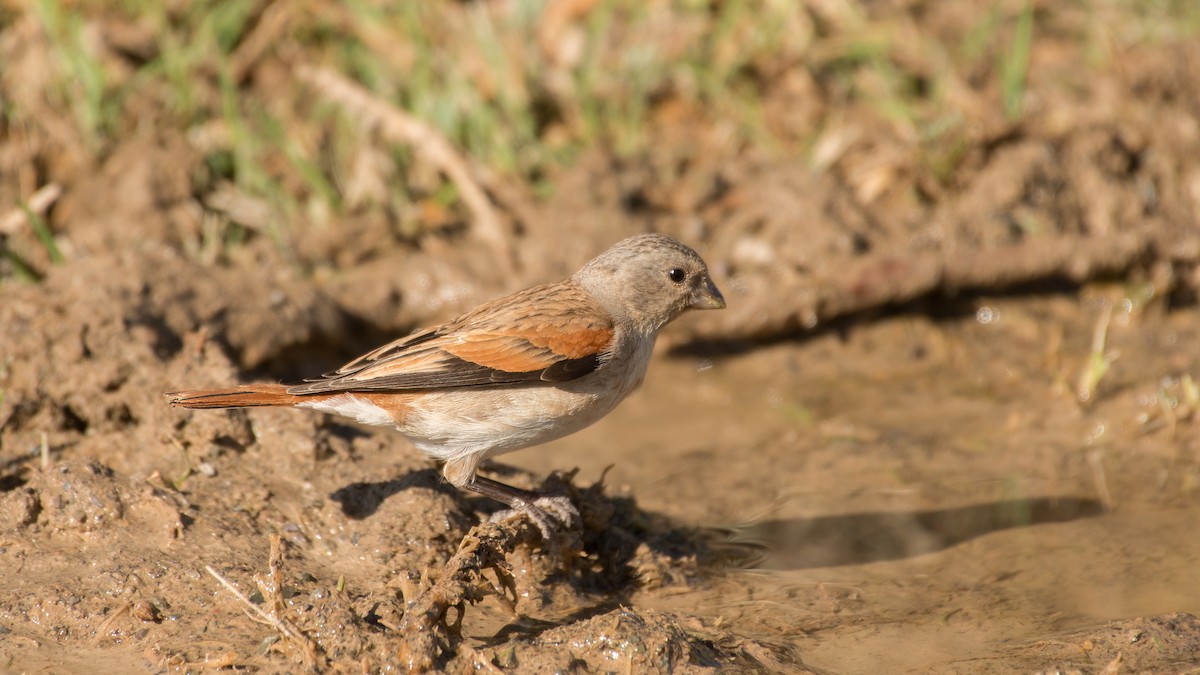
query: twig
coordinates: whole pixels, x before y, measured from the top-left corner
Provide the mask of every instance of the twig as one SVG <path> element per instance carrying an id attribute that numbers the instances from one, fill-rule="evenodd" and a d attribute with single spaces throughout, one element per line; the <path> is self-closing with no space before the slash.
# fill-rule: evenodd
<path id="1" fill-rule="evenodd" d="M 247 608 L 257 615 L 259 621 L 272 626 L 287 637 L 300 637 L 292 634 L 291 629 L 278 619 L 268 614 L 252 602 L 234 586 L 214 569 L 210 566 L 205 566 L 205 570 L 227 589 Z"/>
<path id="2" fill-rule="evenodd" d="M 1101 451 L 1097 449 L 1087 451 L 1086 458 L 1093 475 L 1093 480 L 1099 497 L 1106 510 L 1112 510 L 1115 505 L 1112 495 L 1109 489 L 1107 478 L 1103 463 L 1103 456 Z"/>
<path id="3" fill-rule="evenodd" d="M 250 34 L 242 41 L 230 57 L 230 69 L 234 82 L 243 83 L 265 53 L 278 42 L 280 36 L 285 30 L 291 18 L 293 4 L 288 2 L 272 2 L 263 10 Z"/>
<path id="4" fill-rule="evenodd" d="M 28 214 L 32 213 L 41 216 L 58 200 L 62 193 L 62 187 L 56 183 L 48 183 L 33 193 L 27 201 L 24 208 L 16 208 L 11 210 L 0 219 L 0 235 L 10 235 L 14 234 L 28 223 Z"/>
<path id="5" fill-rule="evenodd" d="M 272 535 L 269 568 L 269 582 L 259 581 L 260 592 L 265 588 L 264 597 L 271 602 L 273 611 L 268 613 L 253 603 L 234 586 L 209 565 L 205 567 L 206 571 L 227 589 L 246 607 L 253 612 L 249 618 L 272 627 L 287 639 L 295 641 L 301 648 L 307 666 L 311 668 L 315 667 L 318 653 L 318 647 L 314 640 L 307 635 L 290 621 L 278 615 L 282 604 L 279 593 L 281 585 L 282 576 L 280 568 L 281 560 L 281 547 L 278 535 Z"/>
<path id="6" fill-rule="evenodd" d="M 9 635 L 6 639 L 10 641 L 19 641 L 30 645 L 35 648 L 40 648 L 43 644 L 39 641 L 30 637 L 19 635 Z"/>
<path id="7" fill-rule="evenodd" d="M 1076 395 L 1079 402 L 1086 405 L 1091 402 L 1096 393 L 1101 381 L 1119 354 L 1115 351 L 1106 350 L 1108 330 L 1112 319 L 1113 309 L 1113 302 L 1105 301 L 1103 309 L 1093 330 L 1091 349 L 1084 367 L 1079 376 L 1076 391 Z"/>
<path id="8" fill-rule="evenodd" d="M 510 271 L 515 264 L 514 253 L 504 228 L 487 194 L 481 187 L 468 163 L 445 137 L 431 126 L 393 105 L 381 100 L 360 86 L 328 68 L 302 67 L 297 73 L 299 78 L 307 82 L 327 97 L 360 116 L 368 125 L 376 127 L 391 141 L 410 145 L 414 151 L 448 177 L 455 185 L 463 202 L 475 218 L 473 232 L 494 251 L 502 264 Z"/>
<path id="9" fill-rule="evenodd" d="M 99 644 L 104 638 L 109 628 L 114 621 L 123 615 L 129 612 L 132 606 L 129 602 L 125 602 L 115 611 L 101 624 L 91 642 L 93 646 Z"/>

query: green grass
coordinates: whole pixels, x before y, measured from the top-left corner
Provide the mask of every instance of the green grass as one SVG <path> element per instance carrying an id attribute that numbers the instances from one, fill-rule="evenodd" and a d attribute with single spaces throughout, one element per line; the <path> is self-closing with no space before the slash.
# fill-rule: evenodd
<path id="1" fill-rule="evenodd" d="M 49 226 L 43 218 L 23 203 L 18 206 L 23 212 L 38 243 L 44 250 L 46 259 L 53 265 L 61 264 L 65 259 Z M 40 282 L 43 276 L 27 256 L 21 254 L 9 244 L 6 237 L 0 236 L 0 260 L 6 261 L 13 277 L 19 280 L 32 283 Z M 0 282 L 4 277 L 0 273 Z"/>
<path id="2" fill-rule="evenodd" d="M 35 283 L 41 281 L 41 276 L 37 271 L 35 267 L 31 264 L 22 256 L 0 240 L 0 258 L 6 261 L 11 271 L 13 277 L 19 280 L 31 283 Z M 0 274 L 0 282 L 5 278 Z"/>
<path id="3" fill-rule="evenodd" d="M 1003 54 L 999 69 L 1003 108 L 1010 121 L 1018 119 L 1023 115 L 1024 109 L 1023 101 L 1025 93 L 1033 37 L 1034 15 L 1031 0 L 1026 0 L 1024 7 L 1015 20 L 1011 42 L 1008 50 Z"/>
<path id="4" fill-rule="evenodd" d="M 114 130 L 120 113 L 120 101 L 112 95 L 105 68 L 88 45 L 84 33 L 84 18 L 78 13 L 67 9 L 57 0 L 38 0 L 33 7 L 56 56 L 61 75 L 57 90 L 48 93 L 55 104 L 71 109 L 81 130 L 84 141 L 97 148 Z"/>
<path id="5" fill-rule="evenodd" d="M 22 203 L 21 208 L 36 236 L 44 248 L 51 263 L 60 264 L 65 260 L 48 225 L 42 217 Z"/>
<path id="6" fill-rule="evenodd" d="M 1107 346 L 1108 332 L 1113 314 L 1113 303 L 1106 302 L 1093 329 L 1091 348 L 1079 377 L 1076 393 L 1079 402 L 1086 405 L 1093 404 L 1102 381 L 1119 355 L 1116 351 L 1109 350 Z"/>
<path id="7" fill-rule="evenodd" d="M 248 74 L 231 72 L 239 50 L 260 30 L 266 5 L 258 0 L 210 0 L 170 4 L 141 0 L 110 3 L 36 0 L 29 9 L 42 27 L 57 77 L 45 95 L 52 114 L 65 114 L 98 163 L 120 138 L 150 124 L 173 124 L 175 132 L 208 139 L 192 190 L 201 196 L 230 181 L 244 194 L 268 202 L 279 216 L 267 234 L 286 247 L 286 229 L 328 221 L 352 208 L 394 221 L 405 238 L 425 231 L 411 216 L 422 199 L 447 203 L 465 219 L 455 190 L 443 179 L 429 180 L 421 157 L 402 147 L 386 148 L 388 198 L 349 202 L 344 196 L 363 148 L 381 143 L 355 116 L 287 75 L 302 64 L 330 67 L 359 82 L 379 98 L 437 127 L 474 163 L 531 188 L 534 197 L 549 195 L 556 170 L 593 151 L 638 161 L 656 158 L 662 133 L 679 115 L 696 129 L 732 129 L 728 145 L 782 156 L 802 154 L 829 124 L 864 111 L 918 144 L 917 164 L 948 186 L 971 143 L 969 113 L 948 105 L 946 81 L 984 80 L 967 86 L 1000 93 L 997 104 L 1012 121 L 1025 115 L 1031 53 L 1038 47 L 1040 17 L 1028 1 L 1012 16 L 994 8 L 957 32 L 919 32 L 920 43 L 911 43 L 910 15 L 885 3 L 833 12 L 789 0 L 602 0 L 546 44 L 578 47 L 575 57 L 561 62 L 544 50 L 539 27 L 549 0 L 517 0 L 507 3 L 350 1 L 291 11 L 284 32 L 274 37 L 260 62 L 271 66 Z M 1200 3 L 1193 0 L 1097 0 L 1087 6 L 1078 39 L 1106 44 L 1093 36 L 1110 30 L 1123 45 L 1196 38 L 1200 31 Z M 801 69 L 816 82 L 823 110 L 805 138 L 776 139 L 764 103 L 789 69 Z M 118 19 L 145 29 L 154 46 L 143 61 L 104 51 L 93 29 Z M 254 235 L 231 224 L 215 229 L 227 246 Z M 5 119 L 37 120 L 46 110 L 13 110 L 6 100 Z M 5 249 L 14 276 L 34 271 L 26 259 Z M 50 247 L 49 228 L 35 229 L 42 245 Z"/>

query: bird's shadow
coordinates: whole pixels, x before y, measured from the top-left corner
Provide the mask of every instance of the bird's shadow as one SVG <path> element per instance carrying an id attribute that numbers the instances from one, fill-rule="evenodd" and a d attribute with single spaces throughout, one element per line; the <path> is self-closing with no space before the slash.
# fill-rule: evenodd
<path id="1" fill-rule="evenodd" d="M 765 520 L 725 530 L 726 537 L 714 545 L 718 550 L 727 545 L 726 560 L 741 560 L 741 566 L 763 569 L 802 569 L 843 566 L 904 559 L 939 551 L 993 532 L 1101 516 L 1107 509 L 1096 499 L 1064 496 L 1005 500 L 951 508 L 913 511 L 867 512 L 804 518 Z"/>
<path id="2" fill-rule="evenodd" d="M 796 569 L 843 566 L 909 558 L 943 550 L 971 539 L 1002 530 L 1065 522 L 1102 515 L 1107 511 L 1100 500 L 1073 496 L 1041 497 L 996 501 L 950 508 L 910 511 L 865 512 L 789 519 L 770 519 L 729 527 L 700 527 L 640 509 L 631 497 L 604 495 L 602 485 L 575 491 L 574 500 L 584 509 L 605 512 L 607 527 L 585 534 L 586 543 L 606 558 L 604 566 L 613 577 L 631 579 L 631 574 L 613 574 L 627 567 L 636 548 L 643 544 L 671 559 L 695 558 L 703 569 L 733 568 Z M 473 497 L 447 483 L 435 468 L 412 471 L 388 481 L 351 483 L 329 495 L 347 517 L 359 520 L 371 517 L 388 498 L 409 488 L 423 488 L 449 495 L 465 509 L 483 518 L 504 507 L 485 498 Z M 490 472 L 511 475 L 521 471 L 494 464 Z"/>
<path id="3" fill-rule="evenodd" d="M 373 515 L 387 499 L 396 494 L 412 488 L 422 488 L 446 494 L 459 499 L 463 493 L 443 480 L 438 470 L 432 467 L 408 472 L 394 479 L 383 481 L 366 481 L 351 483 L 336 490 L 330 495 L 330 499 L 339 505 L 343 514 L 351 519 L 360 520 L 365 519 Z"/>
<path id="4" fill-rule="evenodd" d="M 737 569 L 787 570 L 859 565 L 874 562 L 904 559 L 936 552 L 996 531 L 1072 521 L 1102 515 L 1106 508 L 1096 499 L 1068 496 L 1002 500 L 952 508 L 906 511 L 866 512 L 805 518 L 764 520 L 734 527 L 702 527 L 639 508 L 632 497 L 606 495 L 602 482 L 587 488 L 574 487 L 569 474 L 553 474 L 540 488 L 551 493 L 567 491 L 583 515 L 581 539 L 586 562 L 553 576 L 560 582 L 570 583 L 586 602 L 569 616 L 549 621 L 520 617 L 483 642 L 494 646 L 515 638 L 530 639 L 565 622 L 584 620 L 631 602 L 647 569 L 684 584 L 703 583 L 703 579 Z M 353 483 L 330 495 L 348 518 L 361 519 L 372 516 L 387 498 L 415 486 L 449 494 L 462 511 L 483 519 L 497 506 L 484 499 L 472 498 L 445 482 L 438 471 L 432 468 L 410 472 L 389 481 Z M 508 476 L 521 471 L 492 464 L 488 472 Z"/>

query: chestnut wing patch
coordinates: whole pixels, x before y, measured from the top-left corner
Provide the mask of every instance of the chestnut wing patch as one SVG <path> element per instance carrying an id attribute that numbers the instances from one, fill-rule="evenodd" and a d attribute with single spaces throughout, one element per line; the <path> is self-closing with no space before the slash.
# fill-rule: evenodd
<path id="1" fill-rule="evenodd" d="M 338 392 L 424 390 L 455 387 L 515 385 L 540 382 L 555 383 L 573 380 L 594 372 L 613 345 L 614 327 L 607 314 L 586 291 L 569 281 L 535 287 L 489 302 L 439 327 L 424 330 L 381 347 L 316 380 L 287 388 L 290 395 Z"/>
<path id="2" fill-rule="evenodd" d="M 601 356 L 610 346 L 613 334 L 612 327 L 597 327 L 568 334 L 558 333 L 554 340 L 541 339 L 538 334 L 527 338 L 516 334 L 472 333 L 444 335 L 431 339 L 422 334 L 410 345 L 389 345 L 385 356 L 379 360 L 360 359 L 323 378 L 289 388 L 288 392 L 294 394 L 364 391 L 395 391 L 477 386 L 498 386 L 537 382 L 557 383 L 573 380 L 593 372 L 599 366 Z"/>

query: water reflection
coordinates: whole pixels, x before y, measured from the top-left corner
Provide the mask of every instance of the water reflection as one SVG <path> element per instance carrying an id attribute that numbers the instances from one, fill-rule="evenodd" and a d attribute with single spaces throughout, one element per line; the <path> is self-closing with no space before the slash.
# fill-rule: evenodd
<path id="1" fill-rule="evenodd" d="M 1103 503 L 1094 499 L 1070 497 L 1046 497 L 1000 501 L 962 507 L 903 512 L 871 512 L 801 518 L 766 520 L 735 529 L 728 540 L 732 547 L 759 551 L 751 566 L 763 569 L 801 569 L 858 564 L 907 558 L 937 551 L 998 530 L 1064 522 L 1101 515 L 1104 511 Z"/>

